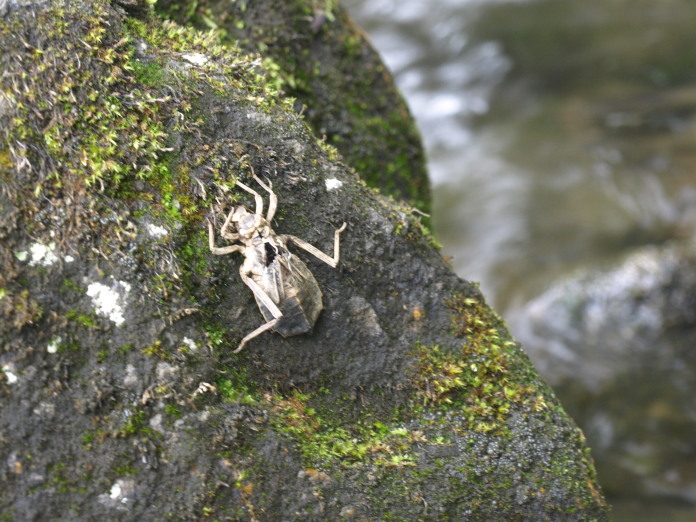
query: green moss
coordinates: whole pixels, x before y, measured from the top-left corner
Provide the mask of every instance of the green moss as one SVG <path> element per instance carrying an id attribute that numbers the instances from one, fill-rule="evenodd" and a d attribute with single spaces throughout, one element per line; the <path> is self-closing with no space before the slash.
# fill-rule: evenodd
<path id="1" fill-rule="evenodd" d="M 183 263 L 188 267 L 189 271 L 197 276 L 207 276 L 209 271 L 208 266 L 209 251 L 208 242 L 207 231 L 201 229 L 188 237 L 186 242 L 182 246 L 179 251 L 179 255 Z"/>
<path id="2" fill-rule="evenodd" d="M 16 116 L 9 131 L 9 140 L 15 151 L 23 150 L 22 143 L 29 140 L 43 144 L 48 165 L 56 166 L 36 187 L 36 192 L 49 188 L 60 188 L 67 182 L 66 178 L 77 174 L 88 185 L 113 191 L 129 177 L 144 179 L 154 170 L 150 164 L 164 147 L 164 127 L 154 115 L 158 112 L 158 101 L 134 86 L 132 41 L 127 37 L 118 42 L 107 41 L 114 32 L 108 31 L 103 3 L 95 2 L 92 12 L 68 12 L 55 8 L 40 11 L 37 16 L 39 31 L 48 26 L 57 18 L 65 20 L 65 25 L 55 24 L 49 34 L 53 36 L 38 44 L 25 70 L 32 79 L 28 92 L 22 93 Z M 43 129 L 34 125 L 30 107 L 22 102 L 32 97 L 41 99 L 52 123 Z M 78 35 L 67 33 L 82 27 L 82 33 Z M 70 146 L 66 146 L 66 136 L 73 136 Z M 25 39 L 34 42 L 33 34 L 25 34 Z"/>
<path id="3" fill-rule="evenodd" d="M 98 443 L 102 441 L 108 436 L 107 433 L 100 429 L 88 432 L 81 436 L 82 446 L 83 450 L 88 451 L 93 449 L 95 443 Z"/>
<path id="4" fill-rule="evenodd" d="M 209 323 L 204 326 L 210 345 L 215 348 L 222 346 L 224 343 L 226 331 L 227 331 L 225 327 L 220 325 L 216 323 Z"/>
<path id="5" fill-rule="evenodd" d="M 256 387 L 248 377 L 244 368 L 237 369 L 227 368 L 222 375 L 218 376 L 216 383 L 217 390 L 225 401 L 244 404 L 258 404 L 261 398 Z"/>
<path id="6" fill-rule="evenodd" d="M 84 194 L 84 187 L 121 199 L 151 200 L 155 214 L 162 212 L 168 221 L 187 227 L 189 221 L 199 223 L 203 207 L 191 197 L 188 170 L 223 156 L 217 144 L 203 154 L 177 158 L 177 172 L 173 172 L 166 139 L 173 132 L 191 132 L 198 122 L 185 119 L 191 108 L 189 101 L 200 96 L 202 85 L 222 94 L 248 100 L 267 110 L 279 102 L 290 104 L 278 96 L 276 88 L 259 72 L 257 59 L 235 49 L 219 45 L 220 31 L 199 31 L 149 16 L 139 19 L 125 17 L 120 35 L 107 24 L 106 2 L 99 1 L 80 12 L 53 7 L 37 13 L 37 30 L 50 35 L 39 42 L 33 31 L 23 28 L 19 39 L 34 47 L 22 67 L 28 79 L 22 90 L 3 93 L 13 111 L 9 126 L 3 126 L 1 162 L 10 166 L 25 163 L 47 166 L 32 184 L 34 196 L 41 194 L 50 197 L 53 192 L 66 189 L 75 194 Z M 140 40 L 147 42 L 148 60 L 137 59 L 134 50 Z M 203 270 L 199 247 L 184 249 L 185 257 L 195 257 L 198 270 Z M 168 86 L 175 83 L 184 95 L 174 99 Z M 164 295 L 171 290 L 165 281 L 154 281 Z M 170 67 L 173 56 L 186 63 L 185 67 Z M 27 147 L 26 142 L 39 143 L 40 147 Z M 79 200 L 72 207 L 81 209 Z"/>
<path id="7" fill-rule="evenodd" d="M 237 2 L 209 4 L 190 0 L 182 3 L 168 1 L 158 2 L 158 8 L 163 15 L 200 28 L 213 27 L 223 44 L 235 49 L 241 47 L 262 55 L 263 72 L 269 87 L 285 91 L 288 102 L 292 96 L 304 104 L 304 117 L 314 130 L 320 144 L 325 140 L 339 150 L 345 160 L 372 186 L 427 212 L 430 205 L 430 192 L 420 137 L 406 106 L 378 57 L 370 48 L 362 33 L 355 28 L 341 6 L 332 0 L 294 0 L 278 4 Z M 364 92 L 372 93 L 367 102 Z"/>
<path id="8" fill-rule="evenodd" d="M 18 292 L 11 292 L 3 288 L 0 301 L 8 323 L 18 330 L 29 324 L 33 324 L 41 319 L 43 315 L 43 308 L 31 295 L 28 289 L 22 290 Z"/>
<path id="9" fill-rule="evenodd" d="M 49 476 L 46 487 L 53 487 L 58 492 L 63 494 L 70 493 L 84 495 L 86 492 L 86 485 L 91 477 L 88 476 L 86 481 L 85 477 L 75 476 L 69 468 L 66 462 L 60 462 L 48 467 L 47 471 Z"/>
<path id="10" fill-rule="evenodd" d="M 80 344 L 76 342 L 63 342 L 59 344 L 57 349 L 57 353 L 75 352 L 80 352 L 82 348 Z"/>
<path id="11" fill-rule="evenodd" d="M 0 150 L 0 175 L 4 178 L 9 175 L 9 171 L 13 166 L 13 164 L 9 148 L 3 146 Z M 0 93 L 0 97 L 2 97 L 4 93 Z"/>
<path id="12" fill-rule="evenodd" d="M 377 420 L 370 421 L 368 414 L 362 422 L 346 423 L 337 418 L 336 411 L 341 408 L 332 401 L 331 412 L 322 413 L 311 406 L 312 396 L 296 392 L 287 397 L 275 395 L 267 398 L 274 416 L 272 423 L 276 430 L 289 436 L 295 441 L 307 465 L 317 467 L 328 467 L 339 464 L 343 466 L 361 466 L 368 463 L 380 467 L 401 467 L 414 465 L 413 443 L 424 441 L 422 433 L 411 432 L 398 423 L 387 423 Z"/>
<path id="13" fill-rule="evenodd" d="M 394 208 L 398 211 L 390 213 L 390 218 L 395 227 L 394 230 L 395 234 L 404 235 L 410 242 L 417 243 L 423 241 L 429 246 L 436 249 L 441 249 L 441 246 L 435 237 L 428 225 L 430 221 L 430 216 L 421 212 L 416 209 L 406 206 L 404 203 L 394 202 Z"/>
<path id="14" fill-rule="evenodd" d="M 257 58 L 240 51 L 236 46 L 227 46 L 222 44 L 225 33 L 219 29 L 200 30 L 179 25 L 172 20 L 148 19 L 144 21 L 129 18 L 126 23 L 133 35 L 143 39 L 149 44 L 151 49 L 163 53 L 183 53 L 184 60 L 188 60 L 194 66 L 189 68 L 186 74 L 189 78 L 183 78 L 189 85 L 192 81 L 203 81 L 221 94 L 227 94 L 232 89 L 246 91 L 248 97 L 258 103 L 260 108 L 269 108 L 279 103 L 291 108 L 292 101 L 279 96 L 277 77 L 270 75 L 262 74 Z M 155 64 L 135 65 L 136 71 L 144 75 L 145 83 L 159 84 L 163 79 L 159 74 L 159 67 Z"/>
<path id="15" fill-rule="evenodd" d="M 174 419 L 178 419 L 182 417 L 182 414 L 180 409 L 176 404 L 172 403 L 168 403 L 167 405 L 166 403 L 164 410 L 166 415 L 167 415 Z"/>
<path id="16" fill-rule="evenodd" d="M 131 343 L 127 343 L 120 347 L 118 350 L 120 354 L 124 355 L 133 350 L 135 346 Z"/>
<path id="17" fill-rule="evenodd" d="M 162 346 L 162 342 L 159 340 L 155 340 L 152 344 L 142 349 L 141 352 L 145 355 L 155 357 L 164 361 L 171 361 L 173 357 L 171 353 L 170 353 Z"/>
<path id="18" fill-rule="evenodd" d="M 153 435 L 153 431 L 150 427 L 146 426 L 147 414 L 144 409 L 138 408 L 131 412 L 130 411 L 126 422 L 119 428 L 115 434 L 118 437 L 128 437 L 136 435 Z"/>
<path id="19" fill-rule="evenodd" d="M 458 296 L 448 302 L 453 311 L 454 335 L 467 338 L 460 352 L 443 351 L 437 346 L 418 345 L 412 355 L 416 362 L 413 380 L 419 398 L 423 405 L 432 405 L 442 409 L 456 409 L 464 415 L 470 428 L 481 432 L 499 432 L 504 428 L 508 413 L 524 404 L 530 405 L 537 411 L 547 408 L 546 398 L 535 387 L 520 381 L 513 369 L 513 352 L 517 346 L 510 336 L 500 318 L 484 303 L 477 298 Z"/>
<path id="20" fill-rule="evenodd" d="M 65 316 L 67 320 L 73 321 L 83 327 L 88 328 L 96 328 L 99 324 L 96 314 L 93 312 L 85 314 L 75 310 L 69 310 Z"/>
<path id="21" fill-rule="evenodd" d="M 133 464 L 131 460 L 127 458 L 122 459 L 123 462 L 115 465 L 112 470 L 116 476 L 120 477 L 137 474 L 137 468 Z"/>
<path id="22" fill-rule="evenodd" d="M 83 293 L 85 291 L 84 290 L 81 286 L 71 280 L 72 279 L 65 278 L 63 281 L 63 288 L 70 291 Z"/>

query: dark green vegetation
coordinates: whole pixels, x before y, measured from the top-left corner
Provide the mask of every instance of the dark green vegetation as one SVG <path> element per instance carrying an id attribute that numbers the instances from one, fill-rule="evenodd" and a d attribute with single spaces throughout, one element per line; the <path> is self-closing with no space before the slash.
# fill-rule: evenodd
<path id="1" fill-rule="evenodd" d="M 510 337 L 505 326 L 493 311 L 478 299 L 469 297 L 459 297 L 447 302 L 453 310 L 454 335 L 468 339 L 460 352 L 442 352 L 437 345 L 431 348 L 418 345 L 416 353 L 417 361 L 415 382 L 424 403 L 455 410 L 464 416 L 472 429 L 485 432 L 502 430 L 508 415 L 515 405 L 522 403 L 529 405 L 536 411 L 545 411 L 548 407 L 544 395 L 536 388 L 527 384 L 531 378 L 527 374 L 521 379 L 519 373 L 510 370 L 524 365 L 524 361 L 515 360 L 515 343 Z"/>
<path id="2" fill-rule="evenodd" d="M 133 519 L 138 518 L 216 519 L 361 518 L 384 519 L 606 518 L 606 510 L 583 439 L 475 287 L 453 276 L 408 208 L 367 189 L 293 111 L 293 103 L 279 93 L 277 73 L 230 43 L 230 35 L 184 27 L 143 10 L 129 13 L 107 2 L 54 2 L 11 10 L 1 27 L 0 162 L 0 265 L 0 365 L 0 448 L 7 464 L 1 471 L 0 505 L 13 518 Z M 237 356 L 231 353 L 241 338 L 262 320 L 251 295 L 238 278 L 239 256 L 215 257 L 209 254 L 205 218 L 217 219 L 236 202 L 253 203 L 233 186 L 238 177 L 247 180 L 251 168 L 271 180 L 281 202 L 274 226 L 329 251 L 333 226 L 347 220 L 339 270 L 308 261 L 323 289 L 325 309 L 312 334 L 285 339 L 267 332 Z"/>

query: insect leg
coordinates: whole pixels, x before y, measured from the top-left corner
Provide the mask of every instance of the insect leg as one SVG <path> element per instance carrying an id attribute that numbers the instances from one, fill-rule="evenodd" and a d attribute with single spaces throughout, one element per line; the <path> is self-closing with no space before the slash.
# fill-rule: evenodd
<path id="1" fill-rule="evenodd" d="M 335 231 L 334 242 L 334 250 L 333 257 L 331 257 L 321 251 L 312 245 L 295 236 L 289 235 L 284 235 L 278 236 L 283 240 L 290 240 L 297 245 L 332 267 L 335 269 L 339 261 L 340 253 L 340 234 L 348 225 L 344 222 L 342 226 Z"/>
<path id="2" fill-rule="evenodd" d="M 221 235 L 226 239 L 232 241 L 237 240 L 239 236 L 235 233 L 231 233 L 227 232 L 228 228 L 235 213 L 236 209 L 237 208 L 233 207 L 226 219 L 221 229 Z"/>
<path id="3" fill-rule="evenodd" d="M 269 206 L 267 214 L 266 219 L 270 224 L 275 214 L 278 200 L 276 195 L 272 190 L 272 185 L 270 181 L 269 181 L 267 186 L 252 170 L 252 174 L 254 178 L 269 194 Z"/>
<path id="4" fill-rule="evenodd" d="M 209 241 L 209 247 L 211 251 L 214 255 L 223 255 L 230 254 L 236 252 L 243 252 L 243 247 L 240 245 L 231 245 L 224 247 L 216 247 L 214 243 L 214 231 L 212 223 L 208 219 Z"/>
<path id="5" fill-rule="evenodd" d="M 256 206 L 255 213 L 262 216 L 263 210 L 263 201 L 262 196 L 252 189 L 240 181 L 237 181 L 235 184 L 244 190 L 254 195 Z"/>
<path id="6" fill-rule="evenodd" d="M 271 329 L 280 319 L 276 318 L 260 326 L 256 329 L 245 336 L 240 343 L 237 349 L 232 353 L 237 353 L 241 351 L 247 342 L 265 331 Z"/>
<path id="7" fill-rule="evenodd" d="M 251 278 L 250 278 L 245 270 L 244 265 L 240 266 L 240 276 L 243 282 L 251 289 L 255 296 L 270 312 L 275 319 L 282 317 L 282 313 L 275 303 L 265 291 Z"/>

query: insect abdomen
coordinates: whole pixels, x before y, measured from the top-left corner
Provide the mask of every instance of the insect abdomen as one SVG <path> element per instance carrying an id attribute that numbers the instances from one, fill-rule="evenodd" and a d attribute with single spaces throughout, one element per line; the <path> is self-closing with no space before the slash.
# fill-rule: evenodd
<path id="1" fill-rule="evenodd" d="M 272 330 L 286 337 L 297 335 L 310 332 L 323 308 L 322 293 L 312 273 L 299 259 L 295 258 L 290 265 L 292 268 L 290 276 L 283 281 L 285 298 L 277 305 L 283 315 Z M 273 317 L 269 310 L 257 300 L 260 309 L 265 319 L 269 322 Z"/>

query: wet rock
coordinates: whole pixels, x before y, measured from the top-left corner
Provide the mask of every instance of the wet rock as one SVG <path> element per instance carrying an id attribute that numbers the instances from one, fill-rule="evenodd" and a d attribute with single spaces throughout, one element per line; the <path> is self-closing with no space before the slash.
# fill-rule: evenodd
<path id="1" fill-rule="evenodd" d="M 16 519 L 201 519 L 282 520 L 290 518 L 451 519 L 606 519 L 608 512 L 582 435 L 475 286 L 452 274 L 410 209 L 369 189 L 295 113 L 292 102 L 280 95 L 259 60 L 220 40 L 220 34 L 195 30 L 147 13 L 132 15 L 108 1 L 77 1 L 12 12 L 9 24 L 0 25 L 0 65 L 16 103 L 0 115 L 0 197 L 8 218 L 0 226 L 0 342 L 0 455 L 0 506 Z M 264 321 L 251 293 L 239 278 L 240 255 L 211 255 L 206 220 L 220 224 L 232 205 L 254 206 L 254 198 L 234 185 L 238 179 L 253 186 L 252 170 L 272 183 L 280 202 L 272 227 L 331 252 L 334 228 L 346 221 L 337 270 L 293 250 L 314 273 L 324 295 L 324 309 L 311 333 L 287 338 L 266 331 L 235 355 L 240 339 Z"/>
<path id="2" fill-rule="evenodd" d="M 559 394 L 564 404 L 583 427 L 597 456 L 602 483 L 612 494 L 677 497 L 696 503 L 696 484 L 693 472 L 696 467 L 696 447 L 693 440 L 696 418 L 693 402 L 696 383 L 696 360 L 693 349 L 696 339 L 696 251 L 691 245 L 650 246 L 636 251 L 612 268 L 583 272 L 556 284 L 529 304 L 515 327 L 540 371 Z"/>

